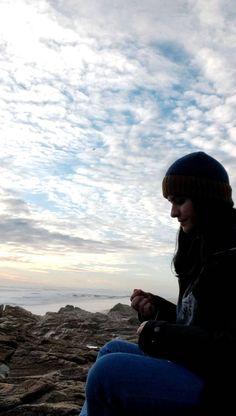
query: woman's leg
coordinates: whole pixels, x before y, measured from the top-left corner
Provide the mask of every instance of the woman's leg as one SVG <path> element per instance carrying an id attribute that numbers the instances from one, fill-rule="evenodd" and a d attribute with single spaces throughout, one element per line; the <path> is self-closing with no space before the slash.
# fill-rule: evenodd
<path id="1" fill-rule="evenodd" d="M 112 341 L 104 346 L 100 352 L 97 361 L 89 371 L 86 386 L 87 407 L 83 408 L 80 416 L 143 416 L 146 414 L 150 416 L 184 415 L 185 413 L 192 416 L 199 402 L 203 383 L 199 377 L 182 367 L 169 361 L 150 357 L 143 354 L 136 344 L 128 343 L 124 341 Z"/>
<path id="2" fill-rule="evenodd" d="M 124 340 L 117 339 L 108 342 L 100 349 L 98 354 L 97 356 L 97 360 L 101 358 L 103 356 L 111 353 L 124 352 L 124 353 L 137 354 L 144 355 L 144 354 L 139 348 L 137 344 L 129 342 Z M 86 416 L 88 415 L 87 406 L 87 402 L 86 400 L 80 412 L 80 416 Z"/>

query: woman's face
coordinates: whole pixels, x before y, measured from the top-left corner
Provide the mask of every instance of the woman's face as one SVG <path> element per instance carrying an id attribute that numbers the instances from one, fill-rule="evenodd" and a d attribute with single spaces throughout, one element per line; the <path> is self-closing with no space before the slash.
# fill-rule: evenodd
<path id="1" fill-rule="evenodd" d="M 171 195 L 167 197 L 168 201 L 172 204 L 171 211 L 170 215 L 178 220 L 182 229 L 185 233 L 189 233 L 194 227 L 196 223 L 196 215 L 192 201 L 188 198 L 183 196 L 171 196 Z"/>

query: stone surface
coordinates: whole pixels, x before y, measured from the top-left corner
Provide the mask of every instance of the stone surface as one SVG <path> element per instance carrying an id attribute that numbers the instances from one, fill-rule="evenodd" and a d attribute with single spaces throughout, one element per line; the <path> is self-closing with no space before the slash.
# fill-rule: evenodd
<path id="1" fill-rule="evenodd" d="M 78 415 L 84 400 L 84 390 L 87 373 L 89 368 L 95 360 L 99 348 L 110 339 L 121 338 L 137 342 L 136 333 L 138 322 L 136 313 L 127 305 L 118 304 L 107 313 L 91 313 L 70 305 L 60 309 L 57 313 L 49 312 L 42 316 L 35 315 L 19 307 L 0 306 L 0 416 L 51 416 Z"/>

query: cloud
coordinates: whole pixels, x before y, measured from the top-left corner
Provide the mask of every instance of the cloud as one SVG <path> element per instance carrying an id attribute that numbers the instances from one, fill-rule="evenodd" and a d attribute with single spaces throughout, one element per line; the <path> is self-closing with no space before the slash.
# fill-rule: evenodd
<path id="1" fill-rule="evenodd" d="M 6 0 L 0 4 L 0 64 L 1 194 L 1 216 L 0 227 L 2 258 L 16 270 L 20 261 L 23 267 L 46 271 L 49 280 L 53 270 L 70 271 L 82 270 L 91 273 L 118 274 L 124 284 L 128 274 L 137 279 L 147 271 L 147 282 L 155 281 L 159 263 L 166 266 L 160 270 L 164 280 L 174 247 L 177 225 L 169 216 L 169 205 L 161 196 L 161 181 L 169 164 L 184 154 L 196 150 L 205 150 L 224 163 L 231 176 L 233 189 L 236 189 L 235 159 L 235 57 L 234 50 L 235 28 L 234 2 L 215 1 L 152 1 L 82 1 L 68 0 L 35 2 Z"/>

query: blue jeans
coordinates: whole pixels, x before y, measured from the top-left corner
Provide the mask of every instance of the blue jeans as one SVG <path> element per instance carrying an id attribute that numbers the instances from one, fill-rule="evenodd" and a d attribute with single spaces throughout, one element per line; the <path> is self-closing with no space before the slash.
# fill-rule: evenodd
<path id="1" fill-rule="evenodd" d="M 200 397 L 204 382 L 200 377 L 183 367 L 167 360 L 155 358 L 145 355 L 136 344 L 122 340 L 113 340 L 104 345 L 101 349 L 94 364 L 89 371 L 86 384 L 86 400 L 79 416 L 151 416 L 198 415 L 197 407 L 200 401 Z"/>

